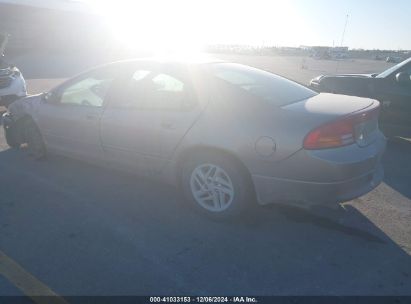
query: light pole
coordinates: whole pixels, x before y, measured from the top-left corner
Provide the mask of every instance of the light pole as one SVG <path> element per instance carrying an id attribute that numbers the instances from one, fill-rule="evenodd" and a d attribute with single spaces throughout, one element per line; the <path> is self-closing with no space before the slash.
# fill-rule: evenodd
<path id="1" fill-rule="evenodd" d="M 343 43 L 345 35 L 348 22 L 349 16 L 349 14 L 347 14 L 346 17 L 344 28 L 341 41 L 341 45 L 340 45 L 342 48 L 343 44 Z"/>
<path id="2" fill-rule="evenodd" d="M 345 36 L 347 26 L 349 17 L 349 14 L 347 14 L 342 35 L 340 47 L 343 47 L 343 44 Z M 336 70 L 336 73 L 338 73 L 338 71 L 340 63 L 338 59 Z"/>

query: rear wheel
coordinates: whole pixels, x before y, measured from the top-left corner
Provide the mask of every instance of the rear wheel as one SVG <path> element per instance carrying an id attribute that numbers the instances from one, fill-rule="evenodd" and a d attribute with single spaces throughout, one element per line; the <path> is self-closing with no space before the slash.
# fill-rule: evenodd
<path id="1" fill-rule="evenodd" d="M 187 199 L 198 210 L 215 219 L 223 219 L 232 218 L 238 216 L 245 211 L 250 204 L 252 199 L 252 193 L 250 183 L 244 170 L 240 165 L 230 157 L 223 154 L 210 152 L 212 153 L 200 153 L 192 156 L 184 163 L 182 173 L 182 188 Z"/>
<path id="2" fill-rule="evenodd" d="M 45 157 L 46 155 L 46 147 L 39 129 L 38 128 L 34 122 L 30 119 L 25 122 L 24 130 L 25 132 L 25 136 L 28 147 L 28 151 L 31 156 L 35 159 L 41 159 Z"/>

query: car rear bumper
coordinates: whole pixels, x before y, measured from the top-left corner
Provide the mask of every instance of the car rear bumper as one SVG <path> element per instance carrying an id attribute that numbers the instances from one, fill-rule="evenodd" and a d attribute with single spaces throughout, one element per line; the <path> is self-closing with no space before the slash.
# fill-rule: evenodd
<path id="1" fill-rule="evenodd" d="M 288 159 L 270 167 L 275 175 L 252 173 L 252 179 L 259 204 L 267 204 L 284 201 L 298 203 L 298 205 L 308 205 L 328 204 L 345 202 L 361 196 L 369 192 L 380 184 L 384 175 L 381 159 L 386 146 L 386 138 L 379 132 L 377 140 L 368 146 L 363 148 L 353 145 L 337 149 L 315 150 L 311 151 L 301 150 Z"/>
<path id="2" fill-rule="evenodd" d="M 252 177 L 255 187 L 259 204 L 265 205 L 276 202 L 292 202 L 307 206 L 315 205 L 332 204 L 344 202 L 357 198 L 369 192 L 379 185 L 383 179 L 384 175 L 384 171 L 381 164 L 377 169 L 367 173 L 362 176 L 340 182 L 322 183 L 283 179 L 264 176 L 253 175 Z"/>

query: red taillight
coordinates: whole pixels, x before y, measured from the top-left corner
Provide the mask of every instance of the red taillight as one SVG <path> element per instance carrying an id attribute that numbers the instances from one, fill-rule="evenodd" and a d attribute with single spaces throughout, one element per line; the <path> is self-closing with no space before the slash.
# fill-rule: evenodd
<path id="1" fill-rule="evenodd" d="M 312 131 L 305 137 L 304 142 L 304 148 L 312 150 L 313 149 L 323 149 L 339 147 L 352 144 L 355 142 L 355 126 L 360 123 L 377 117 L 379 112 L 378 107 L 377 109 L 370 111 L 346 117 L 342 119 L 332 122 L 328 123 L 317 128 Z"/>

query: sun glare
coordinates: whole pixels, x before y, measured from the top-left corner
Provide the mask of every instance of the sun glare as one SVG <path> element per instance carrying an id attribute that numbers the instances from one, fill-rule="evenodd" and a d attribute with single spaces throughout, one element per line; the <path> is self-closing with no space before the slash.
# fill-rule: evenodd
<path id="1" fill-rule="evenodd" d="M 306 35 L 302 20 L 290 1 L 236 1 L 226 0 L 216 1 L 212 0 L 206 1 L 177 0 L 171 1 L 153 1 L 111 0 L 107 1 L 89 0 L 84 0 L 99 14 L 104 16 L 113 37 L 118 44 L 126 48 L 137 48 L 149 50 L 159 53 L 177 52 L 191 53 L 201 51 L 205 45 L 214 44 L 245 44 L 259 46 L 293 45 L 298 40 L 297 36 Z"/>

